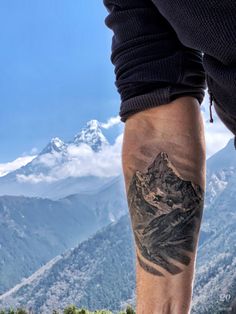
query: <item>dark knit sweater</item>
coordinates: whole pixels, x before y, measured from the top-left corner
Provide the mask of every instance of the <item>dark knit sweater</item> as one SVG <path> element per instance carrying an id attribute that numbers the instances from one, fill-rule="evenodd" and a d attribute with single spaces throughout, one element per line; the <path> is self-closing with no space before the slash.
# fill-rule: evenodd
<path id="1" fill-rule="evenodd" d="M 136 112 L 169 102 L 182 95 L 190 95 L 196 97 L 201 105 L 207 86 L 210 99 L 210 105 L 214 103 L 217 113 L 226 126 L 236 135 L 236 0 L 199 0 L 195 1 L 189 0 L 102 0 L 108 12 L 104 22 L 113 32 L 111 51 L 111 61 L 115 67 L 116 86 L 121 98 L 120 113 L 121 121 L 125 122 L 128 117 Z"/>

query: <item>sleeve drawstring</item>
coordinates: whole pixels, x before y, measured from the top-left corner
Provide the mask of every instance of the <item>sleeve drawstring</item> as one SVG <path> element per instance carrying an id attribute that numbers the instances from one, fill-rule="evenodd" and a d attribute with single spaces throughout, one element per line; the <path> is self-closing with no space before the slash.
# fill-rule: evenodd
<path id="1" fill-rule="evenodd" d="M 213 123 L 212 108 L 211 109 L 213 102 L 213 96 L 211 92 L 211 91 L 208 90 L 210 97 L 210 103 L 209 108 L 210 114 L 210 118 L 209 122 L 212 123 Z"/>

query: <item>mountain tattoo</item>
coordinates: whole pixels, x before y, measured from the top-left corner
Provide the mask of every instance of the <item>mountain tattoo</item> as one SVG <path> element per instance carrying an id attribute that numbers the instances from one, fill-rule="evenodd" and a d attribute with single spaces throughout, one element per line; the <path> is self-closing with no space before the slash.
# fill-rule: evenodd
<path id="1" fill-rule="evenodd" d="M 191 258 L 185 253 L 190 252 L 194 252 L 196 235 L 199 230 L 202 216 L 202 212 L 204 201 L 204 190 L 198 185 L 190 181 L 184 180 L 168 157 L 167 152 L 160 152 L 149 166 L 146 173 L 137 170 L 133 176 L 130 183 L 127 195 L 131 218 L 135 242 L 141 254 L 142 258 L 138 257 L 139 265 L 148 272 L 158 276 L 163 276 L 162 272 L 156 269 L 145 262 L 143 258 L 159 266 L 168 272 L 173 275 L 177 274 L 183 271 L 179 266 L 175 265 L 175 261 L 185 265 L 189 265 Z"/>

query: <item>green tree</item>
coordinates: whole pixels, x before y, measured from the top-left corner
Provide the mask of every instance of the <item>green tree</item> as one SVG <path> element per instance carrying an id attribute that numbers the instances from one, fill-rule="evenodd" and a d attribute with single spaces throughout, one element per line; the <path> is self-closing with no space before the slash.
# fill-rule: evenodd
<path id="1" fill-rule="evenodd" d="M 24 309 L 20 308 L 16 310 L 16 314 L 27 314 L 27 313 Z"/>
<path id="2" fill-rule="evenodd" d="M 75 313 L 80 314 L 90 314 L 86 311 L 88 310 L 82 309 L 77 309 L 79 310 Z"/>
<path id="3" fill-rule="evenodd" d="M 68 307 L 64 309 L 63 313 L 66 314 L 78 314 L 78 310 L 76 306 L 74 305 L 69 305 Z"/>
<path id="4" fill-rule="evenodd" d="M 128 305 L 126 310 L 126 314 L 135 314 L 135 312 L 130 305 Z"/>

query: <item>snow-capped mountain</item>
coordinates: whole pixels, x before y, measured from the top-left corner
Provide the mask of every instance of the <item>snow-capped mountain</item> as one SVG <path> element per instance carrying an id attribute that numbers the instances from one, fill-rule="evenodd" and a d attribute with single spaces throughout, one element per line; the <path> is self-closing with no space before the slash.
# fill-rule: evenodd
<path id="1" fill-rule="evenodd" d="M 64 197 L 70 194 L 88 192 L 97 190 L 107 183 L 113 178 L 120 174 L 121 166 L 119 155 L 119 144 L 110 145 L 103 133 L 101 123 L 96 120 L 92 120 L 87 122 L 86 126 L 76 135 L 72 141 L 65 142 L 58 137 L 54 137 L 36 157 L 27 164 L 14 171 L 11 172 L 4 176 L 0 177 L 0 195 L 21 195 L 33 197 L 46 197 L 54 199 Z"/>
<path id="2" fill-rule="evenodd" d="M 67 148 L 68 144 L 63 142 L 60 138 L 56 137 L 54 138 L 51 139 L 51 140 L 45 148 L 41 151 L 39 155 L 41 155 L 51 153 L 57 152 L 58 153 L 66 153 Z"/>
<path id="3" fill-rule="evenodd" d="M 95 152 L 100 151 L 104 146 L 109 145 L 109 143 L 103 134 L 101 130 L 101 125 L 98 120 L 93 119 L 93 120 L 88 121 L 86 125 L 74 138 L 74 142 L 76 145 L 80 145 L 82 143 L 88 144 Z"/>

